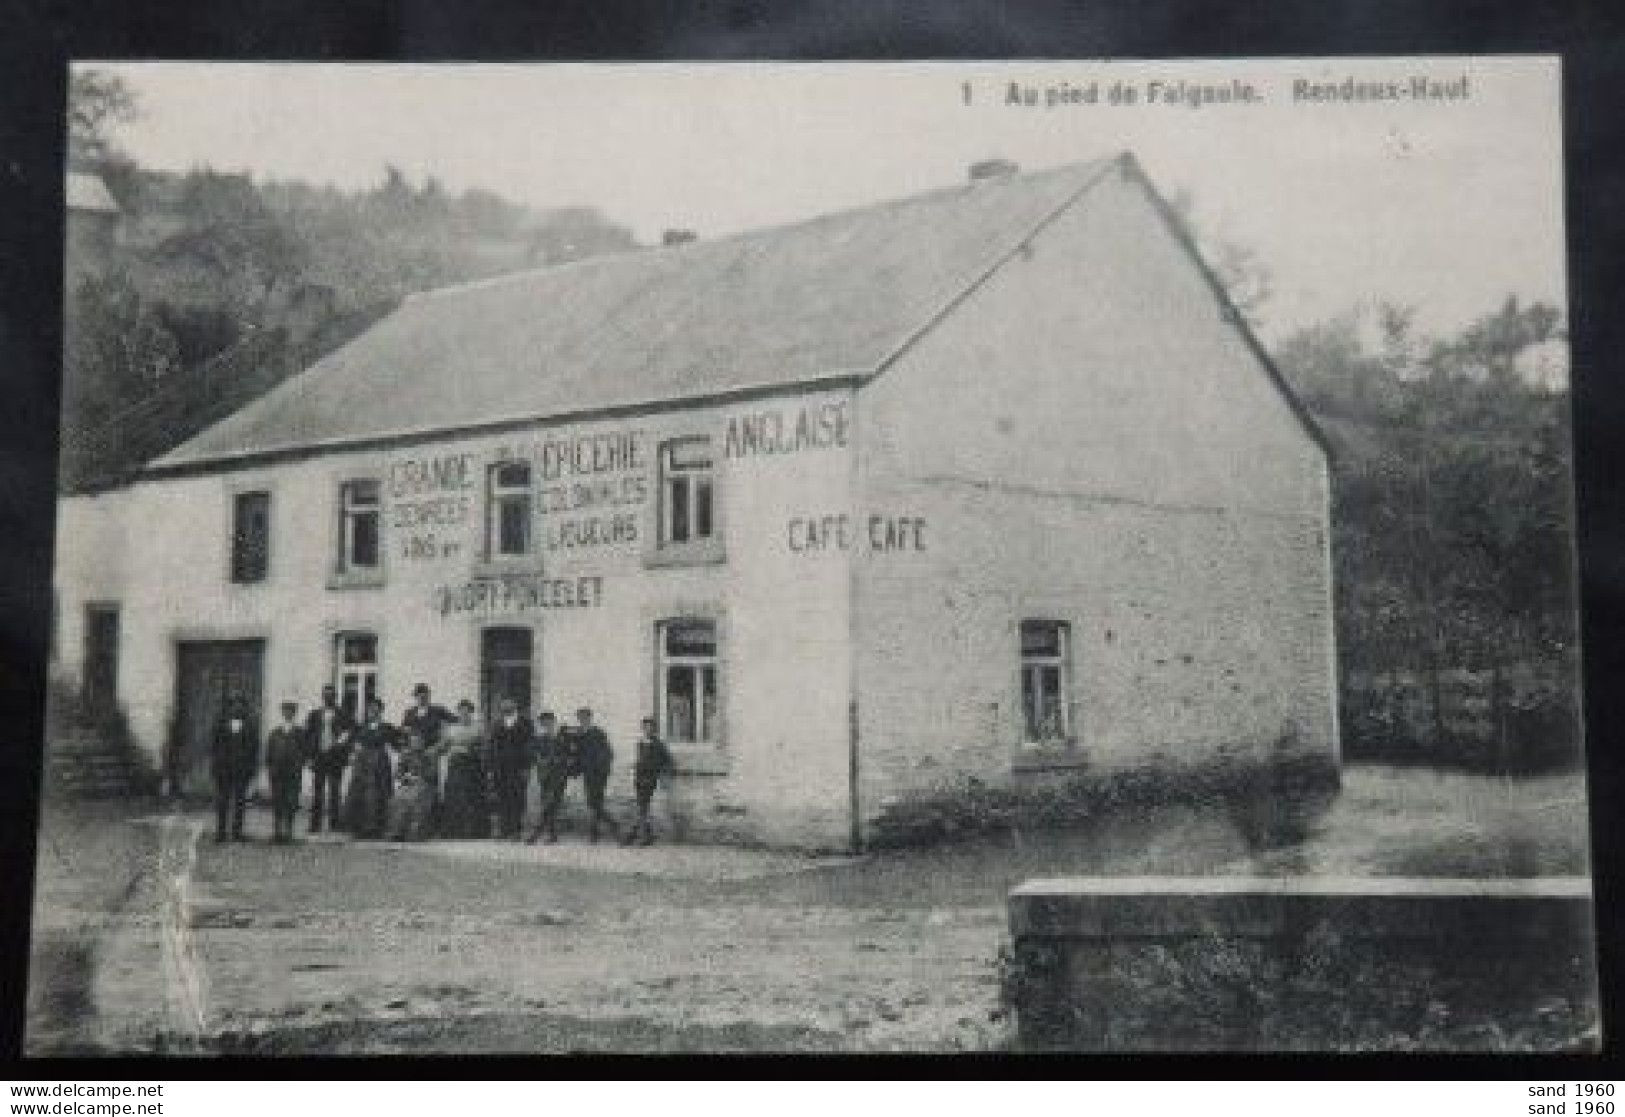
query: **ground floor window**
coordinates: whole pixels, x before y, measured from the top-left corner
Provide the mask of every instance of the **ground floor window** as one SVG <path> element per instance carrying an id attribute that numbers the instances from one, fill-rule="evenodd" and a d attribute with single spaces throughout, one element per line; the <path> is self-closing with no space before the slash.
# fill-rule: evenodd
<path id="1" fill-rule="evenodd" d="M 335 685 L 338 690 L 342 706 L 354 718 L 359 719 L 364 715 L 366 701 L 378 696 L 378 638 L 372 633 L 343 633 L 336 638 L 335 661 Z"/>
<path id="2" fill-rule="evenodd" d="M 531 710 L 533 678 L 533 633 L 529 627 L 495 627 L 483 630 L 481 636 L 481 699 L 483 712 L 488 721 L 494 720 L 499 703 L 504 699 L 513 699 L 523 713 Z"/>
<path id="3" fill-rule="evenodd" d="M 716 625 L 714 621 L 702 619 L 672 619 L 657 626 L 657 646 L 659 650 L 657 703 L 666 741 L 676 744 L 716 743 L 718 737 L 718 675 Z"/>
<path id="4" fill-rule="evenodd" d="M 1020 627 L 1020 658 L 1024 739 L 1030 743 L 1065 742 L 1071 735 L 1069 692 L 1071 675 L 1069 626 L 1064 622 L 1045 620 L 1023 620 Z"/>

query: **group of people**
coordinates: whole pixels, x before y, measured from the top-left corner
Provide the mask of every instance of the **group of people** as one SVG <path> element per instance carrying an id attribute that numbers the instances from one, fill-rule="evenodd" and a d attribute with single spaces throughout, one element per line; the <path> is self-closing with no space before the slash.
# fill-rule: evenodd
<path id="1" fill-rule="evenodd" d="M 297 702 L 283 701 L 280 721 L 265 738 L 264 754 L 273 818 L 273 842 L 291 842 L 305 767 L 314 775 L 309 833 L 340 829 L 359 839 L 491 838 L 494 830 L 498 839 L 557 842 L 559 817 L 571 780 L 580 777 L 589 813 L 589 840 L 597 842 L 601 828 L 618 837 L 621 829 L 604 804 L 615 756 L 608 737 L 585 706 L 576 712 L 576 724 L 562 727 L 553 712 L 543 711 L 533 722 L 511 697 L 500 700 L 498 717 L 484 732 L 476 721 L 474 703 L 462 700 L 455 715 L 432 701 L 429 686 L 419 683 L 398 727 L 384 721 L 384 703 L 369 695 L 359 724 L 337 700 L 335 687 L 323 687 L 321 705 L 300 722 Z M 242 840 L 245 802 L 261 765 L 259 744 L 245 699 L 233 695 L 214 734 L 211 760 L 216 802 L 216 841 Z M 651 809 L 654 793 L 673 765 L 671 753 L 657 735 L 655 719 L 644 717 L 632 767 L 637 816 L 622 838 L 623 844 L 654 843 Z M 523 833 L 527 792 L 532 770 L 538 782 L 542 809 L 534 827 Z"/>

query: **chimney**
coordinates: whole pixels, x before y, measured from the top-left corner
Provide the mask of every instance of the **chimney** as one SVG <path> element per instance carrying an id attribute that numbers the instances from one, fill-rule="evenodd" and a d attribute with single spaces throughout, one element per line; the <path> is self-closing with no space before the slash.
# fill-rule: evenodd
<path id="1" fill-rule="evenodd" d="M 668 229 L 663 232 L 662 241 L 663 246 L 672 246 L 697 241 L 697 234 L 691 229 Z"/>
<path id="2" fill-rule="evenodd" d="M 968 169 L 968 178 L 971 183 L 1012 176 L 1020 171 L 1018 165 L 1012 161 L 1001 157 L 995 157 L 974 162 Z"/>

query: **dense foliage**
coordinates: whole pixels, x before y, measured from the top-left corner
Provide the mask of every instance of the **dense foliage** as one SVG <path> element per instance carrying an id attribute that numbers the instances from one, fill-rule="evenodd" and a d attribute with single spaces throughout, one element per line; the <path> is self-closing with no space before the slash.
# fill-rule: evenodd
<path id="1" fill-rule="evenodd" d="M 1291 335 L 1277 349 L 1278 364 L 1328 435 L 1333 447 L 1334 553 L 1346 738 L 1353 754 L 1423 757 L 1505 767 L 1538 767 L 1572 758 L 1576 735 L 1576 629 L 1569 413 L 1564 340 L 1559 313 L 1543 304 L 1524 306 L 1511 299 L 1452 338 L 1417 338 L 1404 309 L 1379 305 Z"/>

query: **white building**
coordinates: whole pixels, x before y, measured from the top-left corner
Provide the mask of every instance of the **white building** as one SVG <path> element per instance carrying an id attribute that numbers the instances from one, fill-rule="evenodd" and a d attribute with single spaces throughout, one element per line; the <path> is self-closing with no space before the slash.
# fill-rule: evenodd
<path id="1" fill-rule="evenodd" d="M 63 669 L 107 676 L 141 741 L 201 782 L 207 729 L 226 690 L 241 687 L 268 713 L 285 694 L 311 704 L 328 681 L 350 696 L 378 692 L 394 718 L 420 680 L 443 702 L 513 693 L 535 710 L 592 706 L 626 756 L 640 716 L 656 711 L 679 763 L 669 807 L 689 832 L 821 847 L 849 846 L 896 797 L 975 777 L 1002 782 L 1161 754 L 1195 759 L 1224 744 L 1268 747 L 1285 733 L 1336 756 L 1327 464 L 1323 443 L 1130 155 L 1046 172 L 1003 176 L 783 228 L 604 257 L 422 294 L 329 357 L 152 463 L 131 487 L 61 502 L 57 575 Z"/>

